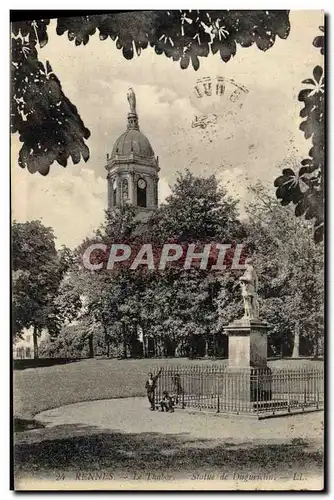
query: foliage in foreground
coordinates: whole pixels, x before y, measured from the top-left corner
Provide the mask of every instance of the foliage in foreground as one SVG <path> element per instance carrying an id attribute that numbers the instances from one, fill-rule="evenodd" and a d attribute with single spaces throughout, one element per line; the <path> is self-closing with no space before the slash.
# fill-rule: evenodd
<path id="1" fill-rule="evenodd" d="M 298 99 L 304 105 L 300 112 L 300 116 L 303 120 L 299 127 L 304 134 L 306 140 L 311 138 L 312 144 L 308 158 L 302 160 L 298 173 L 290 168 L 286 168 L 282 171 L 282 175 L 277 178 L 274 183 L 277 188 L 276 193 L 277 198 L 281 200 L 283 207 L 291 203 L 295 205 L 295 215 L 299 217 L 304 216 L 306 220 L 314 220 L 314 240 L 317 244 L 322 241 L 324 236 L 324 208 L 325 186 L 325 85 L 324 68 L 318 64 L 313 71 L 313 78 L 304 79 L 302 83 L 308 87 L 300 91 Z M 313 45 L 324 55 L 325 40 L 323 35 L 314 38 Z M 320 30 L 324 33 L 324 27 L 320 25 Z"/>
<path id="2" fill-rule="evenodd" d="M 163 54 L 174 61 L 179 61 L 182 69 L 188 68 L 190 62 L 196 71 L 200 66 L 199 58 L 218 53 L 223 62 L 227 62 L 236 55 L 237 47 L 249 47 L 254 44 L 262 51 L 270 49 L 274 44 L 277 36 L 283 39 L 287 38 L 290 30 L 289 11 L 284 10 L 254 11 L 220 10 L 216 11 L 182 10 L 170 11 L 158 10 L 154 11 L 126 12 L 61 18 L 57 19 L 57 34 L 61 36 L 67 34 L 69 41 L 73 41 L 77 46 L 88 43 L 91 36 L 99 36 L 101 41 L 108 39 L 113 40 L 126 59 L 132 59 L 135 53 L 139 56 L 142 50 L 150 46 L 157 55 Z M 61 83 L 52 69 L 51 63 L 47 61 L 45 65 L 38 59 L 38 53 L 48 42 L 48 27 L 51 19 L 40 19 L 35 21 L 12 22 L 12 48 L 11 71 L 12 92 L 11 105 L 11 130 L 19 134 L 22 145 L 19 155 L 19 165 L 33 173 L 37 171 L 44 175 L 48 174 L 51 164 L 56 161 L 65 168 L 70 157 L 75 165 L 82 159 L 88 161 L 89 151 L 86 141 L 91 134 L 84 124 L 75 105 L 67 98 L 62 89 Z"/>

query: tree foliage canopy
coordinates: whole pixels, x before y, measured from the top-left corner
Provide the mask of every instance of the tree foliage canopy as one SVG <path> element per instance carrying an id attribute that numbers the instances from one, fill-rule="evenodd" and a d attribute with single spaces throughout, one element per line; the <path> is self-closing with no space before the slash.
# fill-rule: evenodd
<path id="1" fill-rule="evenodd" d="M 323 336 L 324 297 L 323 282 L 324 278 L 323 245 L 315 245 L 310 237 L 311 225 L 308 221 L 297 220 L 291 207 L 285 208 L 259 184 L 251 188 L 255 200 L 247 206 L 250 223 L 248 233 L 248 246 L 254 249 L 257 269 L 259 276 L 259 288 L 261 316 L 265 318 L 271 326 L 269 337 L 274 352 L 280 352 L 282 346 L 288 351 L 292 349 L 295 333 L 316 352 L 318 348 L 318 339 Z"/>
<path id="2" fill-rule="evenodd" d="M 125 242 L 135 249 L 148 242 L 161 247 L 166 241 L 194 243 L 199 246 L 208 243 L 245 243 L 247 253 L 253 255 L 259 276 L 260 316 L 270 324 L 269 341 L 273 353 L 280 354 L 282 345 L 285 353 L 291 353 L 296 331 L 307 346 L 308 352 L 316 351 L 319 339 L 323 337 L 323 247 L 315 246 L 310 238 L 311 227 L 309 222 L 297 220 L 292 210 L 286 209 L 260 185 L 252 187 L 254 202 L 248 205 L 249 221 L 238 221 L 237 204 L 218 183 L 214 176 L 207 178 L 197 177 L 188 172 L 178 177 L 166 202 L 145 225 L 137 223 L 133 207 L 126 206 L 107 217 L 106 224 L 97 231 L 94 239 L 84 241 L 76 251 L 77 258 L 60 286 L 57 301 L 62 304 L 63 316 L 68 321 L 61 334 L 63 344 L 69 349 L 76 345 L 85 351 L 89 338 L 94 348 L 106 353 L 110 347 L 117 349 L 120 355 L 138 355 L 138 331 L 155 341 L 159 355 L 173 355 L 177 352 L 192 356 L 198 354 L 196 346 L 197 339 L 206 340 L 208 352 L 215 353 L 216 339 L 222 332 L 224 325 L 243 315 L 243 307 L 238 278 L 243 271 L 228 269 L 221 271 L 201 270 L 198 266 L 185 270 L 181 265 L 152 270 L 143 265 L 132 271 L 129 266 L 91 271 L 78 264 L 84 251 L 91 242 L 102 242 L 108 246 L 114 243 Z M 72 329 L 74 319 L 81 328 Z M 227 253 L 225 264 L 230 259 Z"/>
<path id="3" fill-rule="evenodd" d="M 215 324 L 216 314 L 215 300 L 220 288 L 220 277 L 197 268 L 186 270 L 181 266 L 167 267 L 163 270 L 150 271 L 143 265 L 134 270 L 121 266 L 113 270 L 103 269 L 92 272 L 75 264 L 69 272 L 64 287 L 60 286 L 60 292 L 65 294 L 61 300 L 68 318 L 73 308 L 73 297 L 80 295 L 85 298 L 86 309 L 77 315 L 78 322 L 89 317 L 97 329 L 105 333 L 105 345 L 122 343 L 124 356 L 126 351 L 131 352 L 139 328 L 156 341 L 162 349 L 161 354 L 174 351 L 180 345 L 189 343 L 189 335 L 202 335 L 207 337 L 213 333 L 210 329 L 210 325 Z M 98 230 L 94 239 L 83 242 L 76 252 L 79 259 L 89 244 L 98 241 L 109 246 L 114 243 L 125 242 L 135 249 L 148 242 L 159 248 L 168 241 L 197 243 L 199 244 L 229 241 L 233 238 L 241 240 L 241 225 L 237 218 L 236 201 L 231 199 L 213 176 L 208 178 L 196 177 L 188 171 L 183 175 L 179 176 L 166 202 L 145 225 L 138 225 L 133 207 L 126 206 L 108 215 L 105 225 Z M 82 335 L 88 335 L 82 329 Z"/>
<path id="4" fill-rule="evenodd" d="M 33 327 L 39 335 L 43 328 L 56 334 L 58 326 L 57 309 L 54 302 L 60 284 L 64 275 L 70 264 L 69 257 L 69 250 L 64 248 L 57 252 L 55 246 L 55 239 L 52 228 L 44 227 L 40 221 L 35 221 L 20 223 L 14 221 L 12 229 L 12 258 L 13 280 L 12 305 L 13 311 L 13 333 L 14 339 L 21 336 L 24 329 Z"/>

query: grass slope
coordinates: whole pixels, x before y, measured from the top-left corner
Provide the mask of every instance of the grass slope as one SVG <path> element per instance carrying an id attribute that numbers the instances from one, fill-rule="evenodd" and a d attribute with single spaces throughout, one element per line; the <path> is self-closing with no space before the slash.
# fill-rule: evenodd
<path id="1" fill-rule="evenodd" d="M 23 370 L 15 371 L 13 376 L 14 416 L 26 419 L 30 419 L 39 412 L 69 404 L 86 401 L 105 399 L 141 396 L 145 395 L 144 385 L 149 371 L 157 371 L 159 367 L 168 365 L 189 366 L 200 364 L 220 365 L 226 363 L 226 360 L 212 361 L 192 361 L 180 358 L 171 359 L 140 359 L 136 360 L 96 359 L 84 360 L 65 365 L 54 365 L 49 367 L 31 368 Z M 279 360 L 268 363 L 276 368 L 294 368 L 301 366 L 321 367 L 323 363 L 320 361 L 300 360 Z"/>

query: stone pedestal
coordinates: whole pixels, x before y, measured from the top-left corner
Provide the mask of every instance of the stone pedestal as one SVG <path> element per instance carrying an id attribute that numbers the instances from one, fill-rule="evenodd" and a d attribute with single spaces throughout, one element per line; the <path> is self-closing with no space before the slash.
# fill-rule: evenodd
<path id="1" fill-rule="evenodd" d="M 228 361 L 229 368 L 246 368 L 250 367 L 257 368 L 267 368 L 267 336 L 268 324 L 259 320 L 244 318 L 235 321 L 224 328 L 224 332 L 229 336 Z"/>
<path id="2" fill-rule="evenodd" d="M 267 336 L 268 324 L 258 319 L 243 318 L 233 322 L 224 328 L 224 332 L 229 336 L 228 361 L 228 393 L 233 392 L 235 398 L 239 399 L 242 403 L 258 401 L 268 401 L 271 397 L 271 372 L 267 365 Z"/>

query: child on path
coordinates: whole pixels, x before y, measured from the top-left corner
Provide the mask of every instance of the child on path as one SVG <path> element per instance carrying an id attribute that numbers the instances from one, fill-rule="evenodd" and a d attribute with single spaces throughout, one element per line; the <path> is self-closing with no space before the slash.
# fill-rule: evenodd
<path id="1" fill-rule="evenodd" d="M 160 402 L 161 410 L 162 412 L 166 411 L 167 412 L 174 412 L 174 401 L 171 395 L 165 389 L 162 394 L 162 398 Z"/>

